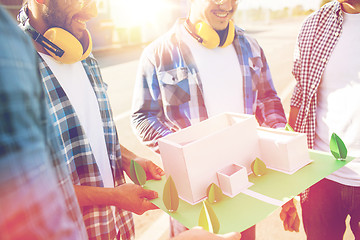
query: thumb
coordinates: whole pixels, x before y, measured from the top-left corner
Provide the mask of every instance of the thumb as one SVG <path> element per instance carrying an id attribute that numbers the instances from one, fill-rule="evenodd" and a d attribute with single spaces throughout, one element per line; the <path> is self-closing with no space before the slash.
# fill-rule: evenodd
<path id="1" fill-rule="evenodd" d="M 140 192 L 140 197 L 146 198 L 152 200 L 150 199 L 154 199 L 158 197 L 158 193 L 155 191 L 150 190 L 146 189 L 142 189 L 141 194 Z"/>

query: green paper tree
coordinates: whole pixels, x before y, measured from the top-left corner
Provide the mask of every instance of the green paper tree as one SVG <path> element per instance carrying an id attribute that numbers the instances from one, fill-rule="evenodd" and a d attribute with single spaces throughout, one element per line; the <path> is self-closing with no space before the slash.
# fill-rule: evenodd
<path id="1" fill-rule="evenodd" d="M 200 212 L 198 224 L 200 226 L 204 229 L 212 233 L 218 234 L 220 228 L 220 224 L 218 219 L 214 211 L 211 206 L 207 201 L 202 201 L 203 205 L 201 210 Z"/>
<path id="2" fill-rule="evenodd" d="M 140 164 L 133 160 L 131 160 L 130 169 L 130 177 L 131 179 L 135 184 L 143 186 L 146 182 L 146 174 L 144 170 Z"/>
<path id="3" fill-rule="evenodd" d="M 251 169 L 255 176 L 261 176 L 265 174 L 266 172 L 267 167 L 266 167 L 265 163 L 258 158 L 256 158 L 251 164 Z"/>
<path id="4" fill-rule="evenodd" d="M 347 155 L 347 149 L 344 143 L 340 137 L 337 134 L 333 133 L 330 140 L 330 150 L 333 156 L 338 160 L 342 160 L 346 159 Z"/>
<path id="5" fill-rule="evenodd" d="M 207 189 L 207 194 L 208 200 L 210 203 L 214 203 L 219 201 L 223 198 L 222 197 L 223 192 L 222 191 L 216 184 L 212 183 Z"/>
<path id="6" fill-rule="evenodd" d="M 287 131 L 294 132 L 293 128 L 287 123 L 286 122 L 285 130 Z"/>
<path id="7" fill-rule="evenodd" d="M 165 206 L 168 210 L 169 212 L 173 212 L 177 210 L 178 209 L 179 201 L 178 193 L 174 182 L 171 176 L 169 176 L 164 186 L 163 195 L 163 202 Z"/>

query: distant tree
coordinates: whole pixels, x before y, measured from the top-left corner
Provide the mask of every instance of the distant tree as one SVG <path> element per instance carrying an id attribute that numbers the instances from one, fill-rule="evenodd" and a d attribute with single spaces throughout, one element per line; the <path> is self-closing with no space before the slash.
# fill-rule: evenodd
<path id="1" fill-rule="evenodd" d="M 304 13 L 305 11 L 303 6 L 301 5 L 296 5 L 292 10 L 292 16 L 299 16 L 304 15 Z"/>
<path id="2" fill-rule="evenodd" d="M 333 0 L 322 0 L 320 4 L 320 8 L 321 7 L 327 3 L 331 2 Z"/>

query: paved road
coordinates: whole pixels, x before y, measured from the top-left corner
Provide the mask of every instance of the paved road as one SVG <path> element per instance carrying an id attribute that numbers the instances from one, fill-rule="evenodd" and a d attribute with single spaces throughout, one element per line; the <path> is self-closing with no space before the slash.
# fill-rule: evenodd
<path id="1" fill-rule="evenodd" d="M 139 155 L 149 158 L 162 167 L 161 159 L 155 154 L 141 144 L 136 138 L 130 129 L 129 118 L 134 82 L 139 57 L 144 46 L 135 46 L 128 48 L 94 53 L 102 68 L 103 79 L 109 84 L 108 92 L 112 106 L 116 122 L 121 143 L 125 146 Z M 282 100 L 286 114 L 288 114 L 290 97 L 294 84 L 291 73 L 294 46 L 299 29 L 303 18 L 286 20 L 264 25 L 256 25 L 242 26 L 252 35 L 256 38 L 264 50 L 268 60 L 274 81 L 275 86 Z M 136 228 L 137 235 L 136 239 L 147 240 L 167 239 L 168 233 L 168 218 L 166 214 L 159 210 L 155 210 L 140 216 L 135 216 Z M 305 239 L 305 235 L 301 225 L 300 233 L 283 232 L 278 210 L 262 221 L 257 226 L 257 239 L 291 239 L 296 240 Z M 352 235 L 347 231 L 344 239 L 353 239 Z"/>

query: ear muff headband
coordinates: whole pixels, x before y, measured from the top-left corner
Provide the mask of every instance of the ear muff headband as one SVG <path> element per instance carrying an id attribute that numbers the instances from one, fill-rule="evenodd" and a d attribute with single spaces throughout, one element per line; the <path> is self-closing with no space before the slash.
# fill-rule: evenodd
<path id="1" fill-rule="evenodd" d="M 92 51 L 92 42 L 91 35 L 87 29 L 86 32 L 88 39 L 88 45 L 85 53 L 83 47 L 81 44 L 73 35 L 64 29 L 55 27 L 49 29 L 42 35 L 38 32 L 30 25 L 28 17 L 26 12 L 28 7 L 26 5 L 19 11 L 18 19 L 21 23 L 24 30 L 37 42 L 42 45 L 47 52 L 56 60 L 62 63 L 70 64 L 86 59 Z"/>
<path id="2" fill-rule="evenodd" d="M 220 38 L 216 31 L 208 24 L 204 22 L 200 22 L 195 25 L 195 29 L 192 25 L 189 19 L 186 19 L 186 20 L 184 24 L 185 28 L 196 40 L 207 48 L 212 49 L 218 47 L 220 43 Z M 219 46 L 223 48 L 226 47 L 232 43 L 234 39 L 235 35 L 235 27 L 233 22 L 229 21 L 228 33 L 227 34 L 226 39 L 223 45 Z"/>
<path id="3" fill-rule="evenodd" d="M 44 37 L 57 46 L 64 50 L 64 54 L 62 56 L 58 56 L 52 51 L 48 48 L 43 45 L 49 54 L 56 60 L 63 63 L 67 64 L 71 64 L 82 60 L 87 58 L 91 52 L 92 48 L 92 41 L 90 33 L 86 29 L 86 33 L 89 40 L 89 43 L 85 53 L 83 47 L 79 41 L 72 34 L 65 30 L 61 28 L 50 28 L 44 33 Z"/>
<path id="4" fill-rule="evenodd" d="M 221 47 L 223 48 L 229 46 L 234 41 L 235 35 L 235 26 L 233 22 L 231 21 L 229 21 L 228 31 L 226 39 L 224 43 Z"/>

